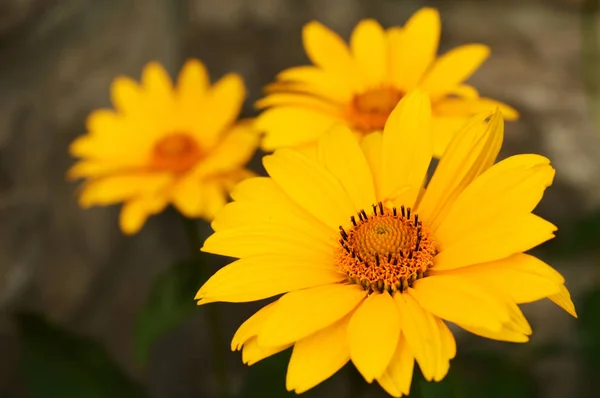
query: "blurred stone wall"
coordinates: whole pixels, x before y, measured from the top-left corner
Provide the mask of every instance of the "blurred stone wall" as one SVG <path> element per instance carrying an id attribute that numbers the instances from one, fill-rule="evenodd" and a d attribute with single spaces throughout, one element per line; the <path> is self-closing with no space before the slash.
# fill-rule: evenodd
<path id="1" fill-rule="evenodd" d="M 30 307 L 71 328 L 102 340 L 125 370 L 152 388 L 153 396 L 173 398 L 199 396 L 212 386 L 207 366 L 208 350 L 201 317 L 196 317 L 157 346 L 152 365 L 146 373 L 136 368 L 130 353 L 132 318 L 146 297 L 152 280 L 173 261 L 186 256 L 187 245 L 176 216 L 171 211 L 151 219 L 139 235 L 124 238 L 117 229 L 117 208 L 78 209 L 73 191 L 77 185 L 65 181 L 64 174 L 72 161 L 67 154 L 67 144 L 83 131 L 85 115 L 94 108 L 109 106 L 108 87 L 112 77 L 123 73 L 138 78 L 144 63 L 159 59 L 170 71 L 175 73 L 187 56 L 204 59 L 214 79 L 232 70 L 246 77 L 250 97 L 244 111 L 249 116 L 262 86 L 284 67 L 307 62 L 301 47 L 300 29 L 308 20 L 317 19 L 346 36 L 360 18 L 375 17 L 386 26 L 403 23 L 417 8 L 428 4 L 439 8 L 443 18 L 442 50 L 467 42 L 482 42 L 492 46 L 492 56 L 471 80 L 484 95 L 505 101 L 520 109 L 522 120 L 507 125 L 503 157 L 515 153 L 534 152 L 549 156 L 558 171 L 555 184 L 548 192 L 538 212 L 562 227 L 600 204 L 600 131 L 593 126 L 592 110 L 588 105 L 582 78 L 581 2 L 570 0 L 527 1 L 299 0 L 1 0 L 0 5 L 0 311 Z M 571 336 L 573 321 L 546 302 L 525 307 L 535 331 L 533 344 L 560 339 L 576 345 Z M 18 353 L 14 331 L 7 317 L 0 316 L 0 396 L 23 397 L 22 381 L 14 366 Z M 578 358 L 561 358 L 542 364 L 537 374 L 545 381 L 545 397 L 579 396 L 574 388 L 578 367 Z M 595 260 L 583 257 L 555 264 L 565 275 L 576 297 L 594 282 Z M 228 333 L 232 333 L 250 309 L 222 305 L 228 316 Z M 232 367 L 243 377 L 239 355 L 227 353 Z"/>

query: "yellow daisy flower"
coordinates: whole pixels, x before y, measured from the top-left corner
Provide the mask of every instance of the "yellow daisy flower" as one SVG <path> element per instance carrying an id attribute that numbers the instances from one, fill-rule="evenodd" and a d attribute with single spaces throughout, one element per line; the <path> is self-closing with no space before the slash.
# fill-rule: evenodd
<path id="1" fill-rule="evenodd" d="M 392 113 L 382 133 L 368 134 L 360 144 L 346 126 L 337 127 L 319 139 L 316 157 L 308 157 L 293 149 L 282 148 L 262 161 L 270 177 L 251 178 L 239 184 L 232 194 L 234 201 L 219 212 L 212 224 L 216 232 L 206 240 L 202 251 L 240 258 L 213 275 L 196 294 L 200 304 L 215 302 L 246 302 L 284 295 L 260 310 L 240 326 L 232 341 L 232 350 L 241 350 L 244 363 L 251 364 L 293 346 L 287 374 L 287 389 L 301 393 L 324 381 L 351 360 L 367 382 L 377 381 L 390 395 L 398 397 L 409 392 L 415 359 L 426 379 L 439 381 L 446 375 L 457 348 L 448 321 L 476 334 L 492 339 L 525 343 L 532 331 L 518 305 L 549 297 L 575 317 L 575 311 L 561 274 L 534 256 L 522 253 L 553 237 L 555 226 L 532 213 L 555 175 L 548 159 L 534 154 L 517 155 L 494 164 L 503 138 L 503 123 L 500 111 L 475 116 L 454 136 L 425 190 L 422 186 L 432 159 L 433 145 L 430 102 L 425 94 L 417 91 L 404 97 Z"/>
<path id="2" fill-rule="evenodd" d="M 257 103 L 258 108 L 269 108 L 257 118 L 257 128 L 265 133 L 262 148 L 268 151 L 283 147 L 299 147 L 311 150 L 319 137 L 335 124 L 342 123 L 351 128 L 358 136 L 382 130 L 390 113 L 404 94 L 418 87 L 429 94 L 433 109 L 434 156 L 440 156 L 456 130 L 471 116 L 479 112 L 501 107 L 504 118 L 514 121 L 519 115 L 513 108 L 490 99 L 480 97 L 476 89 L 463 82 L 473 74 L 489 55 L 489 47 L 479 44 L 459 46 L 436 59 L 441 27 L 439 14 L 435 9 L 423 8 L 411 17 L 404 27 L 393 27 L 386 30 L 373 19 L 361 20 L 352 33 L 349 46 L 334 32 L 317 22 L 310 22 L 303 28 L 303 40 L 305 51 L 314 65 L 293 67 L 283 71 L 277 77 L 277 81 L 267 87 L 268 95 Z"/>
<path id="3" fill-rule="evenodd" d="M 116 110 L 97 110 L 91 113 L 87 121 L 88 133 L 75 140 L 69 148 L 72 155 L 81 158 L 68 173 L 72 179 L 86 178 L 79 199 L 81 206 L 108 205 L 123 202 L 119 225 L 125 234 L 133 234 L 139 230 L 148 216 L 160 212 L 171 202 L 184 216 L 211 219 L 224 204 L 233 185 L 252 174 L 243 168 L 258 147 L 258 136 L 248 121 L 236 122 L 245 97 L 244 81 L 236 74 L 228 74 L 211 87 L 205 66 L 199 60 L 190 60 L 184 65 L 175 88 L 166 71 L 158 63 L 150 63 L 143 69 L 141 85 L 126 77 L 116 77 L 111 87 L 112 101 Z"/>

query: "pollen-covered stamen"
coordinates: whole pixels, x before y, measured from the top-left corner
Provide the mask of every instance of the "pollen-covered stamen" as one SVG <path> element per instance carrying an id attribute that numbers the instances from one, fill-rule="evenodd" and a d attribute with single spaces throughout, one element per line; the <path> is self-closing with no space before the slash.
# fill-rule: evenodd
<path id="1" fill-rule="evenodd" d="M 154 169 L 178 173 L 182 173 L 188 171 L 202 159 L 203 154 L 200 147 L 195 139 L 190 135 L 186 133 L 175 132 L 165 136 L 156 143 L 153 149 L 151 165 Z"/>
<path id="2" fill-rule="evenodd" d="M 396 208 L 388 209 L 380 202 L 373 206 L 373 214 L 368 216 L 363 209 L 357 213 L 359 221 L 352 215 L 352 226 L 348 231 L 340 225 L 340 245 L 336 253 L 336 259 L 341 271 L 347 274 L 350 282 L 358 284 L 370 292 L 377 291 L 381 292 L 386 291 L 391 293 L 407 289 L 416 280 L 424 277 L 433 263 L 433 259 L 436 254 L 435 245 L 429 233 L 420 220 L 417 214 L 411 214 L 411 209 L 402 206 L 399 212 Z"/>

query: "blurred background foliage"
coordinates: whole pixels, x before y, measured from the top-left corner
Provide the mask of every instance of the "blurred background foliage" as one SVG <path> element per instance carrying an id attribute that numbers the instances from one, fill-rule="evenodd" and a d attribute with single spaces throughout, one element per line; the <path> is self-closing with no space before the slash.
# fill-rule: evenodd
<path id="1" fill-rule="evenodd" d="M 214 79 L 232 70 L 245 76 L 249 95 L 243 115 L 254 115 L 252 102 L 260 96 L 261 88 L 282 68 L 306 62 L 300 39 L 301 25 L 316 18 L 346 36 L 359 19 L 373 16 L 386 26 L 401 25 L 413 11 L 427 4 L 439 8 L 443 19 L 442 50 L 468 42 L 483 42 L 492 46 L 492 57 L 471 80 L 483 94 L 507 102 L 522 111 L 521 121 L 507 125 L 502 157 L 530 151 L 548 156 L 558 170 L 555 184 L 548 191 L 537 212 L 560 226 L 557 238 L 535 252 L 564 274 L 581 318 L 574 320 L 547 301 L 523 306 L 535 332 L 527 345 L 493 342 L 458 332 L 458 354 L 447 377 L 440 383 L 425 383 L 416 370 L 411 396 L 427 398 L 522 397 L 600 397 L 600 175 L 600 7 L 597 0 L 461 0 L 449 1 L 383 0 L 6 0 L 0 1 L 0 308 L 0 396 L 9 398 L 210 397 L 225 384 L 231 397 L 280 397 L 294 395 L 285 391 L 285 372 L 290 350 L 246 368 L 238 354 L 229 351 L 229 340 L 235 330 L 259 305 L 214 304 L 197 308 L 191 298 L 204 280 L 227 260 L 190 251 L 190 230 L 193 249 L 211 232 L 207 224 L 193 223 L 182 229 L 180 217 L 172 210 L 153 218 L 137 236 L 126 238 L 117 229 L 116 208 L 79 210 L 73 194 L 75 186 L 64 181 L 64 173 L 72 161 L 67 155 L 67 144 L 84 130 L 85 115 L 92 109 L 109 105 L 108 86 L 114 76 L 124 73 L 137 78 L 144 63 L 157 59 L 174 74 L 188 56 L 204 59 Z M 342 396 L 363 397 L 385 396 L 378 386 L 365 384 L 350 365 L 306 395 L 310 397 Z M 222 322 L 223 340 L 213 339 L 205 326 L 210 318 Z M 214 358 L 228 373 L 224 382 L 213 369 Z M 253 168 L 261 172 L 258 155 Z"/>

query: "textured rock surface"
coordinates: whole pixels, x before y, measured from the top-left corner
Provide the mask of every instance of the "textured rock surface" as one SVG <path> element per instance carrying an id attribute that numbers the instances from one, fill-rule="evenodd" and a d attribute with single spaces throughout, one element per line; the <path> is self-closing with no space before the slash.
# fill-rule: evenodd
<path id="1" fill-rule="evenodd" d="M 214 78 L 232 70 L 245 76 L 252 101 L 260 96 L 260 88 L 284 67 L 306 63 L 299 36 L 302 24 L 316 18 L 346 36 L 361 17 L 376 17 L 386 26 L 400 24 L 424 2 L 397 0 L 303 0 L 177 0 L 37 0 L 3 1 L 0 7 L 0 311 L 24 307 L 43 311 L 55 320 L 104 341 L 115 358 L 136 378 L 147 381 L 156 397 L 191 397 L 213 387 L 205 358 L 209 355 L 201 313 L 157 346 L 152 365 L 145 375 L 137 370 L 130 354 L 132 317 L 145 298 L 153 278 L 170 263 L 186 254 L 187 245 L 173 212 L 153 218 L 136 237 L 124 238 L 117 229 L 116 208 L 83 211 L 77 207 L 73 192 L 75 185 L 64 181 L 64 173 L 72 161 L 66 156 L 68 143 L 84 130 L 84 117 L 91 109 L 108 105 L 108 86 L 114 75 L 125 74 L 138 77 L 143 64 L 155 58 L 175 72 L 186 56 L 205 60 Z M 535 152 L 549 156 L 558 170 L 556 180 L 540 207 L 540 213 L 562 226 L 568 226 L 572 217 L 589 211 L 600 203 L 600 131 L 595 129 L 586 98 L 582 76 L 580 1 L 440 1 L 427 3 L 439 7 L 443 18 L 443 49 L 470 42 L 490 43 L 493 55 L 471 80 L 483 94 L 506 101 L 521 110 L 522 120 L 507 125 L 504 154 Z M 571 337 L 573 321 L 550 304 L 542 303 L 525 308 L 535 331 L 534 344 L 561 339 L 576 344 Z M 574 389 L 578 358 L 561 358 L 542 364 L 537 372 L 545 382 L 544 397 L 579 396 Z M 13 368 L 18 352 L 10 322 L 0 320 L 0 396 L 22 396 L 19 379 Z M 566 276 L 576 296 L 590 287 L 594 261 L 586 258 L 555 264 Z M 228 315 L 228 332 L 232 333 L 251 308 L 221 306 Z M 237 354 L 227 354 L 233 369 L 239 369 L 238 386 L 244 374 Z M 250 116 L 253 110 L 249 101 L 244 112 Z"/>

